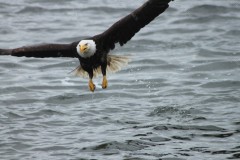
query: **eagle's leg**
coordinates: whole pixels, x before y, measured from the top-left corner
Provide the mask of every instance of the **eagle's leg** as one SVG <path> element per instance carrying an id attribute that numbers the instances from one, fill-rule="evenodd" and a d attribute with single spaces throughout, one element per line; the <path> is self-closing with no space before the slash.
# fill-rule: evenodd
<path id="1" fill-rule="evenodd" d="M 106 72 L 107 64 L 103 64 L 102 66 L 101 64 L 101 70 L 103 75 L 102 86 L 103 89 L 107 88 L 108 84 L 107 77 L 106 76 Z"/>
<path id="2" fill-rule="evenodd" d="M 89 81 L 88 86 L 89 84 L 89 90 L 93 92 L 94 92 L 95 88 L 95 86 L 92 80 L 93 78 L 93 70 L 92 70 L 88 72 L 89 76 Z"/>

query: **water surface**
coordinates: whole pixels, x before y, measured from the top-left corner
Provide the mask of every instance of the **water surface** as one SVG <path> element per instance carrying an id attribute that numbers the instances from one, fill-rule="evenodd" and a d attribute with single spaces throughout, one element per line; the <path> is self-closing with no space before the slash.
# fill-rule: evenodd
<path id="1" fill-rule="evenodd" d="M 198 1 L 183 0 L 172 2 L 168 10 L 140 32 L 124 47 L 118 47 L 112 53 L 131 56 L 132 61 L 128 66 L 118 73 L 109 75 L 109 87 L 105 90 L 101 90 L 101 78 L 95 79 L 96 91 L 92 94 L 88 89 L 87 80 L 69 74 L 78 64 L 78 60 L 69 58 L 47 59 L 23 58 L 4 56 L 0 57 L 0 151 L 1 159 L 50 159 L 54 160 L 71 159 L 101 159 L 105 160 L 136 159 L 192 160 L 201 159 L 238 159 L 240 155 L 240 99 L 240 49 L 239 45 L 240 39 L 240 6 L 238 0 Z M 103 32 L 115 22 L 142 4 L 143 0 L 135 2 L 111 0 L 66 1 L 62 0 L 16 0 L 6 1 L 0 0 L 0 48 L 10 48 L 39 43 L 67 43 Z"/>

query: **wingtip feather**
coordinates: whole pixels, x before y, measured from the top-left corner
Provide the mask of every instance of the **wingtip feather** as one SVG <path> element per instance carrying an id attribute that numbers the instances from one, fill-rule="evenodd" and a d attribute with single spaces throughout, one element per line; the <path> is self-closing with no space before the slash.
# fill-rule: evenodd
<path id="1" fill-rule="evenodd" d="M 11 55 L 12 51 L 11 49 L 0 49 L 0 55 Z"/>

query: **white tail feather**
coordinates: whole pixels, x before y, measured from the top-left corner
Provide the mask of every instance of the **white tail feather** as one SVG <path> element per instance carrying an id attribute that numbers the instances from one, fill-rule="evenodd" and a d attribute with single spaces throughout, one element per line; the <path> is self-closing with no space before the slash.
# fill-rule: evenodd
<path id="1" fill-rule="evenodd" d="M 119 71 L 130 62 L 130 58 L 126 56 L 120 56 L 112 55 L 108 55 L 107 59 L 107 63 L 108 63 L 106 71 L 107 71 L 107 74 L 112 73 L 118 72 Z M 89 76 L 87 72 L 80 66 L 78 66 L 75 71 L 74 70 L 76 76 L 80 76 L 86 78 L 90 77 Z M 101 66 L 98 67 L 98 68 L 94 70 L 93 75 L 95 77 L 99 77 L 97 76 L 102 75 L 101 68 Z"/>

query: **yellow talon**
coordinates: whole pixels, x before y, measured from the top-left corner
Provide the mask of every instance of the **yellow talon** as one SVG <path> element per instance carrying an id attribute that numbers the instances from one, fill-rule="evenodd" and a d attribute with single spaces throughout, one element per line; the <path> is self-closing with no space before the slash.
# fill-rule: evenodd
<path id="1" fill-rule="evenodd" d="M 103 89 L 107 88 L 108 84 L 108 82 L 106 76 L 103 76 L 102 87 Z"/>
<path id="2" fill-rule="evenodd" d="M 91 78 L 89 81 L 89 90 L 93 92 L 94 92 L 95 88 L 95 86 Z"/>

